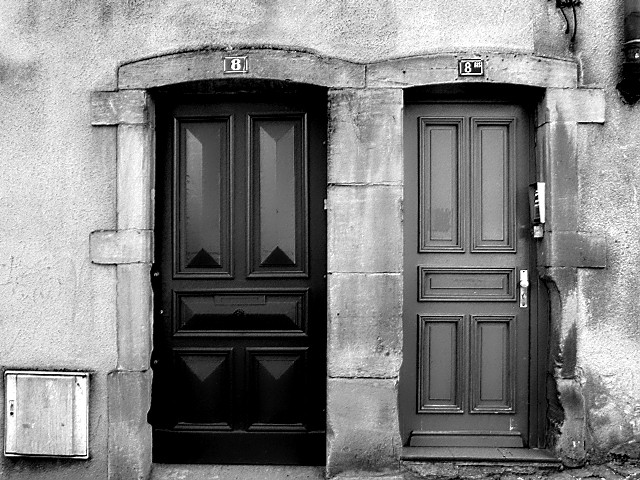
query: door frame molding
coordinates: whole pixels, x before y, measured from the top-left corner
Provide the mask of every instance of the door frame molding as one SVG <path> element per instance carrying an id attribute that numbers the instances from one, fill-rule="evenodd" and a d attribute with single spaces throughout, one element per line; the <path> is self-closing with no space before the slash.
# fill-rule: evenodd
<path id="1" fill-rule="evenodd" d="M 571 328 L 578 319 L 578 268 L 600 268 L 606 265 L 606 244 L 603 236 L 578 230 L 578 124 L 605 122 L 603 89 L 579 87 L 577 62 L 512 52 L 484 54 L 486 76 L 457 78 L 457 54 L 424 55 L 363 64 L 323 56 L 310 51 L 280 48 L 216 46 L 200 50 L 174 52 L 122 63 L 115 73 L 110 91 L 93 91 L 90 99 L 91 125 L 110 130 L 96 136 L 106 161 L 115 164 L 117 217 L 115 229 L 93 231 L 89 237 L 92 263 L 115 266 L 115 294 L 117 363 L 106 379 L 108 419 L 108 478 L 113 479 L 126 477 L 147 478 L 151 470 L 151 428 L 146 418 L 151 396 L 152 298 L 150 271 L 153 255 L 154 177 L 155 154 L 153 88 L 203 80 L 231 80 L 222 70 L 223 56 L 249 56 L 251 69 L 241 78 L 289 81 L 319 85 L 329 89 L 328 175 L 328 323 L 327 474 L 332 475 L 354 469 L 374 471 L 398 470 L 400 454 L 397 383 L 402 354 L 402 232 L 401 210 L 403 198 L 402 91 L 410 87 L 443 84 L 492 83 L 540 87 L 544 91 L 536 112 L 536 157 L 547 184 L 548 223 L 545 237 L 538 245 L 538 272 L 551 289 L 551 361 L 559 360 L 571 346 Z M 564 411 L 562 433 L 555 434 L 556 452 L 568 465 L 585 457 L 585 416 L 579 373 L 558 368 L 553 372 L 559 401 Z M 361 333 L 348 328 L 348 317 L 372 320 Z M 370 235 L 382 221 L 388 226 L 386 236 Z M 356 288 L 363 300 L 350 307 Z"/>

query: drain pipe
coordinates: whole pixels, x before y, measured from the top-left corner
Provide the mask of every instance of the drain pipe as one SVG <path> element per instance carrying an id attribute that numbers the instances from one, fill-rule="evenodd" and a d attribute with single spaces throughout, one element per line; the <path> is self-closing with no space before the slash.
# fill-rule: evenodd
<path id="1" fill-rule="evenodd" d="M 637 102 L 640 97 L 640 0 L 625 0 L 624 5 L 624 43 L 623 47 L 624 55 L 624 60 L 622 72 L 622 80 L 618 83 L 617 88 L 628 103 L 633 104 Z"/>

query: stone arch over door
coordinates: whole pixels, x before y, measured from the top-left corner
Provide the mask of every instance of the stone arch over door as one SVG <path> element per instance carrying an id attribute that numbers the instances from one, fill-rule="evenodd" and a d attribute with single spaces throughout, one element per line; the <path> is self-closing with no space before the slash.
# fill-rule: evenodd
<path id="1" fill-rule="evenodd" d="M 150 405 L 153 304 L 150 271 L 154 258 L 154 180 L 155 154 L 153 88 L 202 81 L 224 80 L 228 86 L 236 77 L 245 80 L 271 80 L 315 85 L 327 88 L 330 98 L 343 89 L 363 89 L 365 81 L 365 66 L 300 51 L 258 48 L 229 51 L 212 49 L 159 56 L 121 65 L 117 74 L 117 90 L 91 93 L 92 126 L 115 128 L 117 175 L 117 229 L 112 231 L 96 231 L 90 236 L 92 259 L 95 264 L 116 265 L 117 277 L 117 331 L 118 363 L 116 368 L 108 374 L 109 448 L 108 466 L 110 478 L 147 478 L 151 469 L 151 429 L 146 417 Z M 246 55 L 249 59 L 249 73 L 234 76 L 223 74 L 223 58 L 230 55 Z M 336 186 L 332 184 L 328 192 L 329 225 L 334 221 L 332 204 L 336 201 Z M 328 241 L 341 244 L 348 235 L 336 239 L 330 233 Z M 350 241 L 354 249 L 358 248 L 357 241 Z M 328 268 L 331 274 L 331 259 Z"/>
<path id="2" fill-rule="evenodd" d="M 604 90 L 597 88 L 585 88 L 578 84 L 578 65 L 574 61 L 510 53 L 493 53 L 479 56 L 484 60 L 486 73 L 484 77 L 458 78 L 456 67 L 458 55 L 446 54 L 395 59 L 370 65 L 367 70 L 367 88 L 404 88 L 438 86 L 453 86 L 463 84 L 499 84 L 517 87 L 522 86 L 537 87 L 542 93 L 535 112 L 535 160 L 539 180 L 546 182 L 547 220 L 544 239 L 537 243 L 537 273 L 549 289 L 549 331 L 548 357 L 542 361 L 552 367 L 549 372 L 554 378 L 555 391 L 547 393 L 555 407 L 546 420 L 555 430 L 547 433 L 552 450 L 566 465 L 573 466 L 583 463 L 585 456 L 585 437 L 586 423 L 581 382 L 574 365 L 563 366 L 562 358 L 575 358 L 575 323 L 578 318 L 575 298 L 578 287 L 578 270 L 584 268 L 604 268 L 606 264 L 606 241 L 604 235 L 579 230 L 578 131 L 581 124 L 601 124 L 605 122 L 605 107 Z"/>
<path id="3" fill-rule="evenodd" d="M 223 56 L 248 55 L 250 68 L 242 78 L 289 81 L 327 87 L 329 97 L 327 217 L 328 240 L 328 295 L 327 470 L 329 476 L 351 470 L 387 471 L 398 470 L 401 451 L 398 423 L 397 382 L 402 356 L 402 212 L 403 188 L 402 129 L 403 89 L 414 86 L 459 83 L 455 54 L 405 58 L 364 65 L 297 50 L 262 48 L 240 48 L 229 51 L 216 48 L 169 54 L 122 64 L 117 70 L 117 90 L 91 93 L 91 122 L 95 127 L 113 128 L 117 166 L 117 230 L 93 232 L 90 237 L 92 262 L 115 266 L 118 364 L 108 375 L 109 478 L 147 478 L 151 469 L 151 429 L 146 417 L 150 405 L 152 298 L 150 271 L 153 260 L 154 172 L 155 158 L 153 88 L 179 83 L 230 78 L 221 71 Z M 576 316 L 562 305 L 576 292 L 578 267 L 602 267 L 604 256 L 604 239 L 578 230 L 575 216 L 578 207 L 576 131 L 579 123 L 604 123 L 604 100 L 601 90 L 578 88 L 576 62 L 515 54 L 487 54 L 485 58 L 487 74 L 484 78 L 464 81 L 538 86 L 547 92 L 539 106 L 536 129 L 538 162 L 545 168 L 549 209 L 548 232 L 538 251 L 540 272 L 555 285 L 551 313 L 554 330 L 567 332 Z M 558 444 L 560 454 L 569 459 L 584 456 L 584 416 L 580 403 L 565 404 L 565 418 Z M 579 383 L 569 377 L 557 377 L 560 396 L 575 394 L 581 399 Z M 379 225 L 385 224 L 385 235 L 379 235 Z"/>

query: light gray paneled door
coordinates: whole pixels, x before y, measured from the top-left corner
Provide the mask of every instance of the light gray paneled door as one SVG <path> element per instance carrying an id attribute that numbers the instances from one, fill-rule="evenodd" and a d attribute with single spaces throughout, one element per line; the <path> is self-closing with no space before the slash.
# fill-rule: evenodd
<path id="1" fill-rule="evenodd" d="M 404 437 L 410 446 L 473 446 L 522 447 L 527 445 L 529 414 L 529 368 L 530 292 L 519 284 L 525 272 L 530 270 L 530 247 L 528 189 L 531 173 L 530 121 L 526 111 L 518 106 L 499 104 L 423 104 L 407 105 L 405 112 L 405 240 L 404 361 L 401 386 Z"/>

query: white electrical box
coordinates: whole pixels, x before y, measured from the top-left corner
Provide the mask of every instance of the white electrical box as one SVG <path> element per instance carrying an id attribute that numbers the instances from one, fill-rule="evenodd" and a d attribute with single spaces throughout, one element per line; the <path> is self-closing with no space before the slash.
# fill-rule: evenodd
<path id="1" fill-rule="evenodd" d="M 89 455 L 88 446 L 88 399 L 89 373 L 73 372 L 12 371 L 7 370 L 4 375 L 6 396 L 5 409 L 5 456 L 65 457 L 70 458 L 87 459 Z"/>

